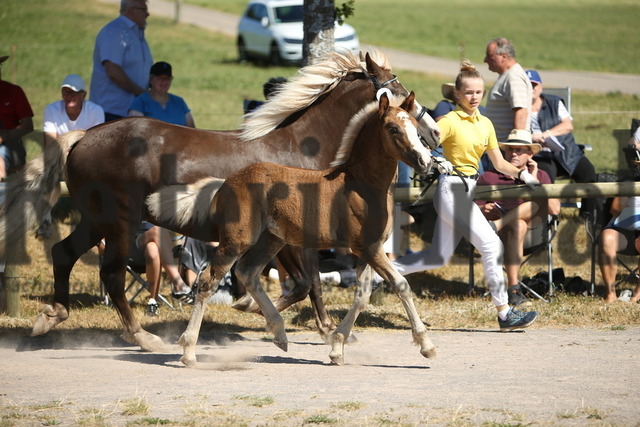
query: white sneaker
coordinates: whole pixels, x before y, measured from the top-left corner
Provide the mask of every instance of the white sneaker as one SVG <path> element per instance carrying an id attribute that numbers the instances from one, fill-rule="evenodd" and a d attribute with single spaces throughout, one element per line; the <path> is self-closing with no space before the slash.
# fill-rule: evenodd
<path id="1" fill-rule="evenodd" d="M 632 295 L 632 291 L 628 289 L 624 289 L 626 290 L 621 291 L 620 295 L 618 298 L 618 300 L 626 302 L 630 302 L 630 299 Z"/>
<path id="2" fill-rule="evenodd" d="M 208 303 L 215 304 L 226 305 L 231 306 L 233 302 L 233 297 L 228 289 L 223 288 L 219 289 L 209 298 Z"/>

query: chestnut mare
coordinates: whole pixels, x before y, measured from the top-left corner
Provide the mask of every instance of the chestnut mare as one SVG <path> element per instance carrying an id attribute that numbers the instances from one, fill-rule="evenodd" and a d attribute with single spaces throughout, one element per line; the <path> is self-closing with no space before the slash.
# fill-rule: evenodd
<path id="1" fill-rule="evenodd" d="M 79 257 L 105 238 L 106 246 L 100 276 L 123 323 L 125 340 L 151 351 L 163 348 L 162 340 L 142 329 L 127 302 L 124 290 L 126 264 L 131 241 L 142 219 L 201 240 L 213 240 L 218 230 L 192 227 L 173 228 L 150 215 L 144 201 L 148 195 L 166 186 L 186 185 L 211 176 L 223 178 L 256 161 L 271 161 L 286 165 L 318 169 L 327 167 L 337 151 L 340 138 L 352 115 L 373 99 L 378 89 L 385 87 L 398 94 L 408 93 L 391 72 L 385 56 L 378 52 L 367 54 L 365 58 L 350 52 L 331 54 L 321 62 L 303 68 L 276 96 L 247 118 L 243 131 L 207 131 L 176 126 L 148 118 L 127 118 L 97 126 L 86 131 L 73 131 L 61 137 L 57 144 L 50 144 L 40 156 L 28 163 L 9 186 L 6 200 L 0 209 L 0 256 L 4 255 L 6 248 L 37 223 L 44 210 L 55 203 L 59 197 L 59 181 L 66 180 L 70 195 L 81 214 L 81 220 L 69 236 L 53 246 L 54 294 L 52 305 L 46 305 L 34 324 L 32 335 L 44 334 L 69 317 L 69 275 Z M 320 333 L 329 333 L 334 328 L 322 303 L 316 251 L 288 248 L 287 256 L 278 257 L 297 284 L 294 292 L 276 300 L 276 307 L 280 310 L 307 297 L 312 283 L 315 291 L 312 300 Z M 423 142 L 433 148 L 439 143 L 436 123 L 416 104 L 412 113 L 418 120 L 419 131 Z"/>
<path id="2" fill-rule="evenodd" d="M 183 347 L 182 362 L 189 367 L 197 365 L 195 349 L 207 302 L 218 283 L 237 260 L 236 274 L 239 282 L 244 284 L 259 306 L 266 319 L 268 330 L 274 334 L 274 343 L 286 352 L 288 343 L 283 320 L 260 285 L 259 274 L 270 260 L 287 244 L 314 248 L 349 247 L 359 257 L 357 273 L 359 286 L 352 308 L 330 339 L 332 346 L 330 357 L 334 364 L 344 364 L 344 338 L 348 337 L 358 314 L 368 303 L 371 291 L 370 281 L 364 281 L 365 271 L 370 272 L 369 265 L 388 283 L 392 284 L 403 303 L 410 321 L 414 340 L 425 357 L 434 357 L 436 351 L 414 306 L 410 288 L 405 278 L 396 271 L 384 252 L 383 244 L 390 234 L 392 226 L 393 192 L 390 188 L 396 175 L 397 161 L 402 161 L 425 174 L 431 167 L 431 154 L 419 140 L 415 121 L 408 112 L 412 110 L 414 99 L 413 91 L 409 96 L 392 96 L 391 102 L 383 89 L 379 102 L 374 101 L 353 117 L 346 131 L 332 168 L 321 170 L 299 169 L 271 163 L 255 163 L 229 176 L 215 193 L 209 192 L 212 201 L 199 217 L 202 222 L 212 221 L 218 225 L 219 245 L 212 260 L 210 281 L 199 289 L 189 323 L 179 342 Z M 187 222 L 199 222 L 190 218 L 182 218 Z"/>

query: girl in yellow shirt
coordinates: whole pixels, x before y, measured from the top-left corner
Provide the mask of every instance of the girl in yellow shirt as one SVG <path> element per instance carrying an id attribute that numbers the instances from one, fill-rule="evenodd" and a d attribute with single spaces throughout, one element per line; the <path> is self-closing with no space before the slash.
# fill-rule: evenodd
<path id="1" fill-rule="evenodd" d="M 457 103 L 457 109 L 446 114 L 438 123 L 441 133 L 441 142 L 445 158 L 451 163 L 452 167 L 440 176 L 434 200 L 434 207 L 438 214 L 433 241 L 428 250 L 409 254 L 398 259 L 393 263 L 402 275 L 442 267 L 448 263 L 462 237 L 467 238 L 481 254 L 486 278 L 493 302 L 497 308 L 500 330 L 507 331 L 527 327 L 537 318 L 537 312 L 519 312 L 509 307 L 508 299 L 502 267 L 503 246 L 498 236 L 473 200 L 481 156 L 486 152 L 496 170 L 510 176 L 519 178 L 530 186 L 539 185 L 538 181 L 526 170 L 522 171 L 505 160 L 500 150 L 492 123 L 477 110 L 484 95 L 484 81 L 480 74 L 469 61 L 464 61 L 456 79 L 454 92 Z M 519 130 L 512 132 L 514 136 L 527 131 Z M 531 143 L 530 134 L 523 138 Z"/>

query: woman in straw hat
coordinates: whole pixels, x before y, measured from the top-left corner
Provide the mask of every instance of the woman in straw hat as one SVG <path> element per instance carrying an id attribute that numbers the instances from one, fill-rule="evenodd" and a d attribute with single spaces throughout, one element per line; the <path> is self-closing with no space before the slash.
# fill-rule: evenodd
<path id="1" fill-rule="evenodd" d="M 537 312 L 519 312 L 509 306 L 502 266 L 503 246 L 498 236 L 473 200 L 481 156 L 486 152 L 496 170 L 510 176 L 517 177 L 530 186 L 539 185 L 538 181 L 526 170 L 520 170 L 505 160 L 500 151 L 492 123 L 478 111 L 484 92 L 484 80 L 476 68 L 468 61 L 464 61 L 455 83 L 454 93 L 457 104 L 456 110 L 448 113 L 438 122 L 441 132 L 441 139 L 444 155 L 451 165 L 440 177 L 434 201 L 434 205 L 438 215 L 432 244 L 428 250 L 405 255 L 394 262 L 399 272 L 405 274 L 438 268 L 447 264 L 462 237 L 467 238 L 481 254 L 489 289 L 498 312 L 499 330 L 506 331 L 527 327 L 537 318 Z"/>

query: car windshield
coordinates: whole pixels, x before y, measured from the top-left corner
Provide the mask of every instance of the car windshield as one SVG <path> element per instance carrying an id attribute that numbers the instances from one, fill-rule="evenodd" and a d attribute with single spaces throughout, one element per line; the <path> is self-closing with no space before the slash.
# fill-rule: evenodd
<path id="1" fill-rule="evenodd" d="M 303 22 L 303 5 L 295 5 L 293 6 L 286 6 L 276 7 L 274 10 L 275 22 L 278 23 Z"/>

